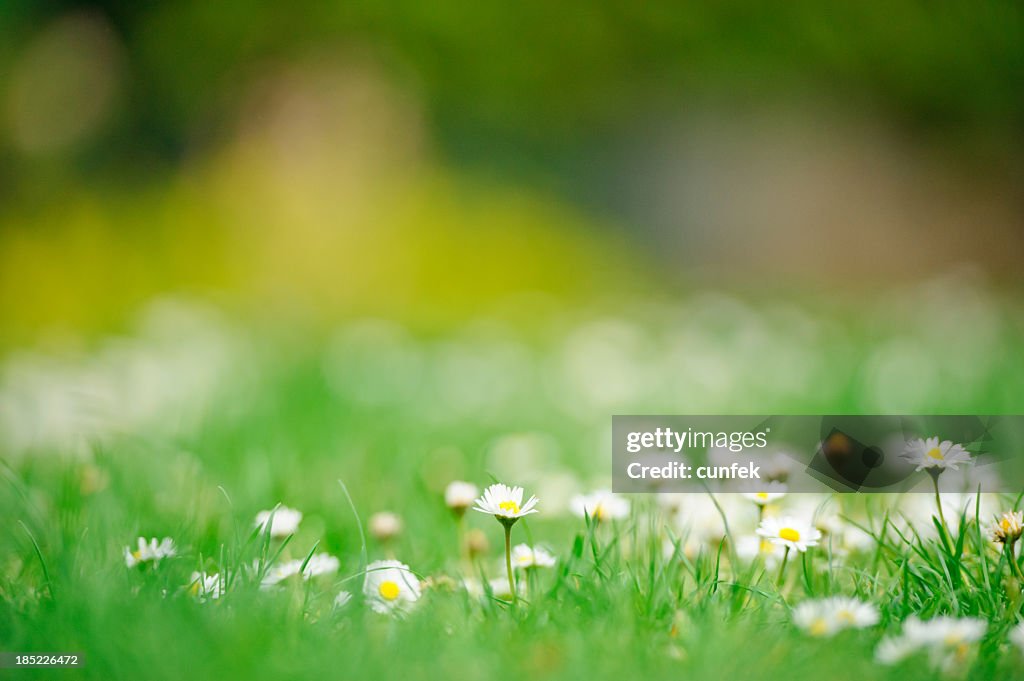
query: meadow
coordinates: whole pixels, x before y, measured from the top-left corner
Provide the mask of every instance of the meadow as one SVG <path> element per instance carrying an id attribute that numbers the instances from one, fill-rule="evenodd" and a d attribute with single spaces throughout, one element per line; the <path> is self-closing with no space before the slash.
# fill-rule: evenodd
<path id="1" fill-rule="evenodd" d="M 856 317 L 821 310 L 812 303 L 719 293 L 630 307 L 570 311 L 552 303 L 526 327 L 499 315 L 439 333 L 381 320 L 351 321 L 332 329 L 270 326 L 181 299 L 153 304 L 124 332 L 79 348 L 12 353 L 5 360 L 0 397 L 4 453 L 0 558 L 0 650 L 84 653 L 85 665 L 77 670 L 4 670 L 9 678 L 424 678 L 900 678 L 1015 678 L 1021 676 L 1021 580 L 1014 540 L 992 541 L 998 515 L 1020 508 L 1020 497 L 945 493 L 941 520 L 932 495 L 787 495 L 783 486 L 761 499 L 739 495 L 608 495 L 610 414 L 693 410 L 807 412 L 814 410 L 1008 413 L 1018 409 L 1024 365 L 1017 349 L 1022 316 L 1015 303 L 980 284 L 940 280 L 865 304 Z M 472 509 L 474 499 L 496 481 L 526 488 L 515 510 L 536 494 L 535 511 L 509 524 Z M 935 328 L 928 301 L 961 301 L 973 325 Z M 517 595 L 508 588 L 503 528 L 510 524 L 513 553 Z M 780 523 L 800 528 L 804 550 L 786 543 Z M 943 359 L 969 350 L 980 360 L 968 368 Z M 774 539 L 755 532 L 775 522 Z M 913 346 L 917 364 L 899 352 Z M 862 363 L 885 370 L 857 372 Z"/>

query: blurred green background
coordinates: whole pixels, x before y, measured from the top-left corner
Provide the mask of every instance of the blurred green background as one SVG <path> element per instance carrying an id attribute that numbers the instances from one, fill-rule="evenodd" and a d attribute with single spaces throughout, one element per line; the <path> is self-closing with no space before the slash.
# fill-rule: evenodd
<path id="1" fill-rule="evenodd" d="M 1024 125 L 1024 11 L 1018 2 L 895 3 L 694 3 L 571 2 L 473 6 L 399 3 L 6 2 L 0 8 L 0 315 L 4 348 L 122 328 L 147 300 L 167 293 L 211 300 L 236 312 L 320 322 L 373 314 L 431 330 L 494 311 L 512 297 L 542 293 L 569 304 L 674 296 L 713 287 L 864 299 L 899 283 L 958 276 L 1016 294 L 1022 245 L 1021 156 Z"/>

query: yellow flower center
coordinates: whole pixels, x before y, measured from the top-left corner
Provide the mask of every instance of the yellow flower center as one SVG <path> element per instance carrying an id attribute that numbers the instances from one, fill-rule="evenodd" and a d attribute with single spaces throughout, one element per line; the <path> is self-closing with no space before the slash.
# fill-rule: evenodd
<path id="1" fill-rule="evenodd" d="M 774 553 L 774 546 L 769 540 L 765 539 L 760 542 L 760 552 L 768 554 Z"/>
<path id="2" fill-rule="evenodd" d="M 599 521 L 605 519 L 606 515 L 606 511 L 604 509 L 604 504 L 598 503 L 594 508 L 592 515 L 593 518 Z"/>
<path id="3" fill-rule="evenodd" d="M 757 499 L 762 500 L 767 500 L 768 498 L 768 493 L 764 492 L 759 492 L 755 495 Z"/>
<path id="4" fill-rule="evenodd" d="M 388 601 L 394 601 L 399 597 L 400 591 L 399 586 L 393 581 L 387 580 L 389 581 L 383 581 L 379 586 L 378 590 L 381 597 Z"/>
<path id="5" fill-rule="evenodd" d="M 786 528 L 782 528 L 779 532 L 779 537 L 784 540 L 794 542 L 798 542 L 800 539 L 800 532 L 792 528 Z"/>
<path id="6" fill-rule="evenodd" d="M 514 501 L 510 500 L 499 503 L 499 508 L 509 514 L 518 514 L 520 510 L 519 505 Z"/>
<path id="7" fill-rule="evenodd" d="M 836 613 L 837 619 L 846 623 L 851 624 L 854 622 L 854 617 L 852 612 L 848 610 L 841 610 Z"/>
<path id="8" fill-rule="evenodd" d="M 134 551 L 133 551 L 131 555 L 137 560 L 141 558 L 141 554 L 140 551 L 136 550 Z"/>
<path id="9" fill-rule="evenodd" d="M 818 618 L 813 622 L 809 628 L 809 633 L 814 636 L 821 636 L 827 633 L 828 629 L 828 625 L 824 618 Z"/>
<path id="10" fill-rule="evenodd" d="M 927 452 L 927 456 L 933 459 L 938 460 L 944 460 L 944 456 L 941 450 L 937 447 L 931 449 Z"/>
<path id="11" fill-rule="evenodd" d="M 1006 532 L 1010 531 L 1011 525 L 1009 519 L 1005 518 L 999 523 L 1003 531 Z"/>

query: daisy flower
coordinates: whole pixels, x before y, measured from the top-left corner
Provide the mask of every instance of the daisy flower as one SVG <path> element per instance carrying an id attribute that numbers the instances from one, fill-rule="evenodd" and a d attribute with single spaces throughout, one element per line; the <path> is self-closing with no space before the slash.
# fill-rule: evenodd
<path id="1" fill-rule="evenodd" d="M 753 502 L 758 506 L 763 507 L 775 501 L 782 499 L 786 494 L 786 486 L 780 482 L 772 481 L 757 491 L 752 491 L 743 493 L 744 497 Z"/>
<path id="2" fill-rule="evenodd" d="M 453 481 L 446 487 L 444 496 L 446 505 L 455 513 L 460 516 L 472 505 L 478 494 L 478 488 L 471 483 L 462 481 Z"/>
<path id="3" fill-rule="evenodd" d="M 916 471 L 926 470 L 931 478 L 935 494 L 935 500 L 942 529 L 945 533 L 949 533 L 949 526 L 945 518 L 938 481 L 939 477 L 947 468 L 952 470 L 957 471 L 960 464 L 968 465 L 972 463 L 971 455 L 963 447 L 948 440 L 940 441 L 938 437 L 930 437 L 926 439 L 915 439 L 908 442 L 903 452 L 900 456 L 912 465 L 916 465 Z"/>
<path id="4" fill-rule="evenodd" d="M 282 538 L 294 534 L 297 530 L 303 516 L 300 511 L 280 505 L 277 509 L 260 511 L 256 516 L 254 525 L 264 530 L 268 522 L 270 522 L 270 535 L 274 538 Z"/>
<path id="5" fill-rule="evenodd" d="M 367 567 L 363 590 L 365 598 L 375 612 L 382 614 L 402 614 L 412 608 L 421 595 L 420 582 L 407 565 L 395 560 L 372 561 Z"/>
<path id="6" fill-rule="evenodd" d="M 189 590 L 192 595 L 202 602 L 208 599 L 218 599 L 224 594 L 224 582 L 220 574 L 209 574 L 205 572 L 193 572 L 190 577 Z"/>
<path id="7" fill-rule="evenodd" d="M 901 456 L 904 460 L 916 466 L 917 472 L 926 469 L 936 469 L 937 474 L 947 468 L 956 471 L 959 464 L 968 464 L 972 462 L 971 455 L 960 445 L 947 440 L 940 442 L 938 437 L 930 437 L 926 439 L 915 439 L 908 442 L 904 451 Z"/>
<path id="8" fill-rule="evenodd" d="M 820 531 L 811 524 L 789 516 L 782 517 L 768 517 L 763 519 L 756 531 L 757 534 L 782 547 L 804 553 L 808 548 L 816 546 L 820 540 L 822 535 Z"/>
<path id="9" fill-rule="evenodd" d="M 544 549 L 540 547 L 532 547 L 526 544 L 519 544 L 512 549 L 512 559 L 513 567 L 517 569 L 525 569 L 539 567 L 553 567 L 556 563 L 556 558 Z"/>
<path id="10" fill-rule="evenodd" d="M 511 528 L 519 518 L 537 512 L 534 508 L 538 502 L 537 496 L 532 496 L 524 505 L 522 501 L 524 492 L 522 487 L 511 488 L 503 484 L 498 483 L 490 486 L 485 490 L 483 496 L 476 500 L 474 510 L 493 515 L 503 525 L 505 532 L 505 543 L 506 567 L 508 583 L 513 602 L 516 600 L 516 590 L 512 567 L 511 554 Z"/>
<path id="11" fill-rule="evenodd" d="M 151 563 L 157 566 L 161 560 L 176 555 L 176 548 L 172 540 L 168 536 L 158 542 L 157 538 L 152 538 L 147 542 L 144 537 L 139 537 L 137 541 L 137 547 L 134 551 L 129 547 L 125 547 L 125 561 L 128 568 L 132 568 L 137 565 Z"/>
<path id="12" fill-rule="evenodd" d="M 626 499 L 607 490 L 598 490 L 588 494 L 574 496 L 570 502 L 570 508 L 575 515 L 582 517 L 589 517 L 598 522 L 621 519 L 627 517 L 630 511 L 630 502 Z"/>
<path id="13" fill-rule="evenodd" d="M 990 536 L 993 542 L 1005 544 L 1011 544 L 1017 541 L 1021 536 L 1024 531 L 1024 512 L 1020 511 L 1009 511 L 1003 513 L 990 528 Z"/>
<path id="14" fill-rule="evenodd" d="M 475 500 L 476 505 L 473 510 L 493 515 L 502 523 L 510 525 L 521 517 L 537 512 L 534 507 L 538 502 L 537 496 L 533 496 L 523 505 L 523 499 L 524 491 L 522 487 L 511 487 L 498 483 L 491 485 L 485 489 L 483 495 Z"/>

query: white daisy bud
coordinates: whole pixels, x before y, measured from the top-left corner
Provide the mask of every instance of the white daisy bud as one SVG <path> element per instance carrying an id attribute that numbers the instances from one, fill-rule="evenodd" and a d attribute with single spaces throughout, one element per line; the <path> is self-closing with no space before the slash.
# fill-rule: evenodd
<path id="1" fill-rule="evenodd" d="M 401 519 L 394 513 L 385 511 L 376 513 L 369 518 L 369 530 L 372 536 L 383 543 L 393 539 L 401 533 L 403 526 Z"/>
<path id="2" fill-rule="evenodd" d="M 996 521 L 990 529 L 990 536 L 993 542 L 1012 544 L 1017 541 L 1021 536 L 1024 531 L 1024 512 L 1020 511 L 1009 511 L 1003 513 Z"/>
<path id="3" fill-rule="evenodd" d="M 477 487 L 471 483 L 462 481 L 453 481 L 446 487 L 445 494 L 445 504 L 458 515 L 462 515 L 473 504 L 478 492 Z"/>

